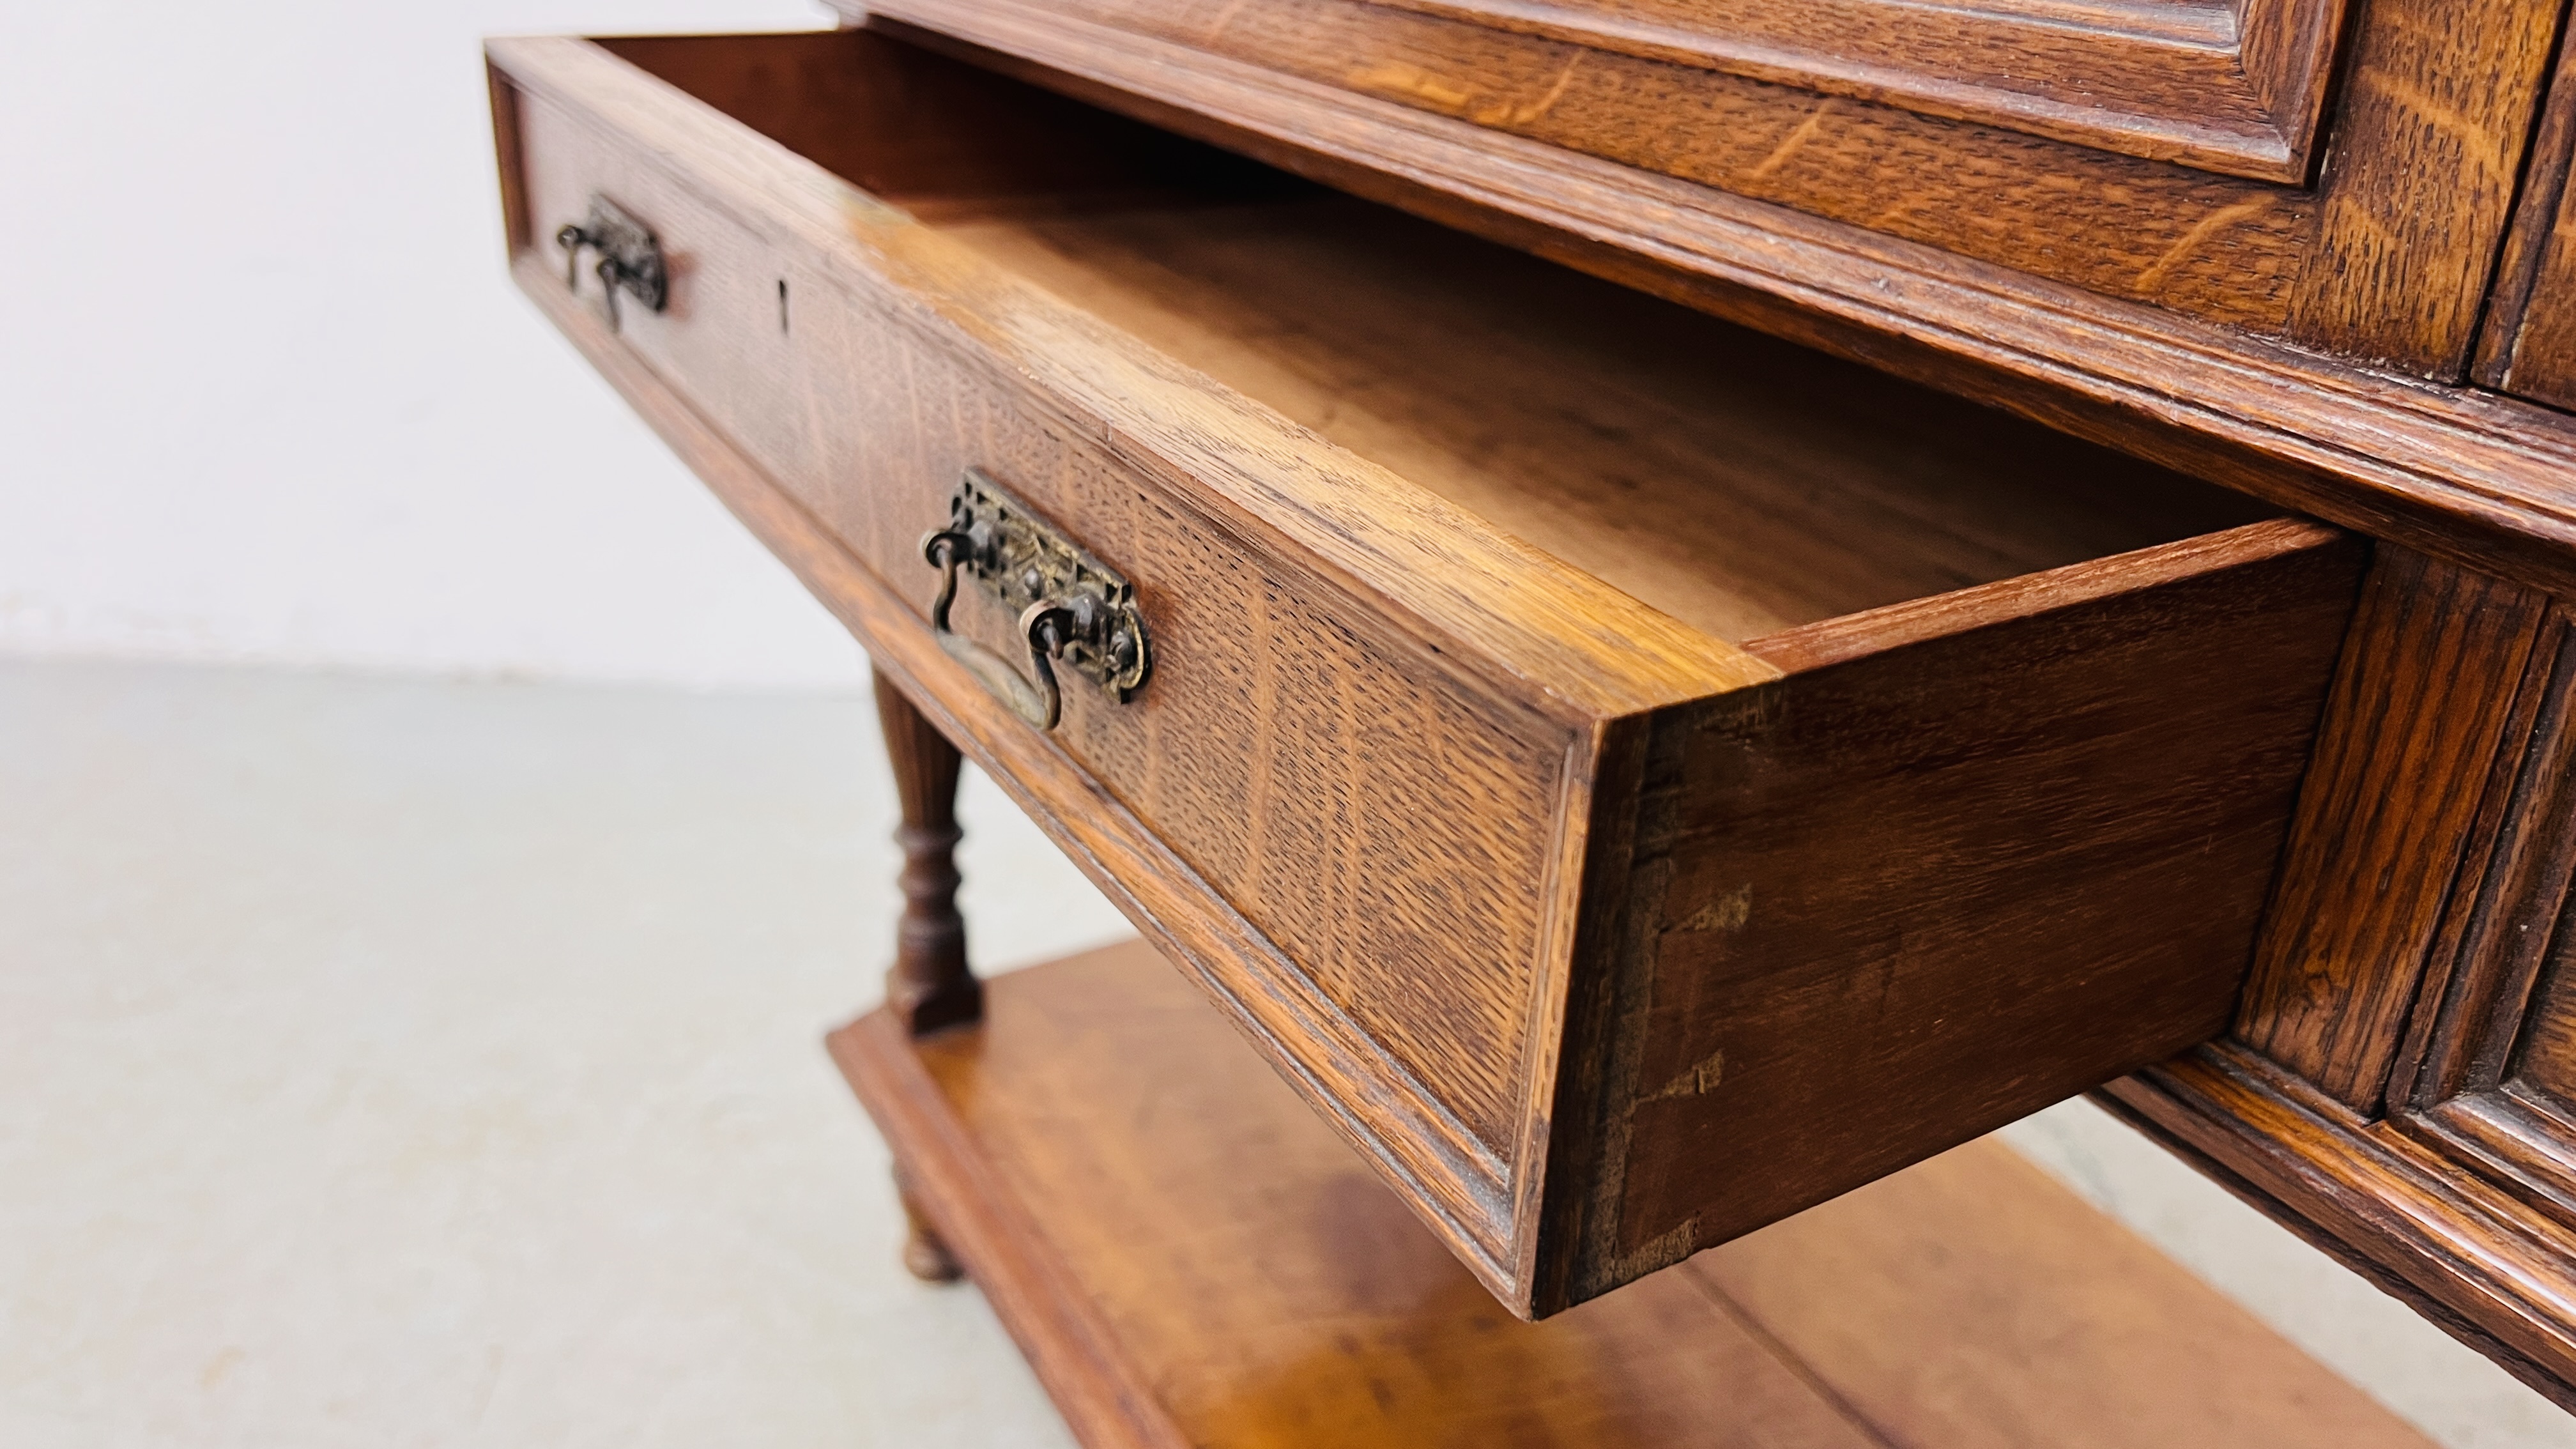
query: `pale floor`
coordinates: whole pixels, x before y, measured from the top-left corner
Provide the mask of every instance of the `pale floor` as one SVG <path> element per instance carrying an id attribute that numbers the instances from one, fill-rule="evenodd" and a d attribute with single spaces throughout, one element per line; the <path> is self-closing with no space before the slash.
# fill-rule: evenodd
<path id="1" fill-rule="evenodd" d="M 0 663 L 0 1446 L 1044 1446 L 1069 1441 L 976 1293 L 922 1287 L 899 1272 L 883 1150 L 820 1051 L 819 1035 L 872 998 L 893 906 L 892 807 L 864 702 L 522 685 L 461 685 L 158 666 Z M 2573 1421 L 2090 1109 L 2074 1105 L 2013 1128 L 2014 1140 L 2452 1446 L 2576 1445 Z M 1123 934 L 1123 923 L 986 783 L 969 779 L 968 909 L 983 962 L 1017 965 Z"/>

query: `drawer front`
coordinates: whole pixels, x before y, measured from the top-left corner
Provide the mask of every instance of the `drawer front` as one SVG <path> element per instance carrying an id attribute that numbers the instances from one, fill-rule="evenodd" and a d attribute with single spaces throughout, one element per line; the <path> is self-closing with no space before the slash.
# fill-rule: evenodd
<path id="1" fill-rule="evenodd" d="M 2273 0 L 2106 11 L 2092 6 L 1925 7 L 1896 0 L 1725 0 L 1060 0 L 843 0 L 848 15 L 935 32 L 1042 66 L 1061 83 L 1134 95 L 1158 117 L 1179 106 L 1224 130 L 1386 176 L 1385 200 L 1426 206 L 1419 184 L 1584 234 L 1591 220 L 1660 238 L 1659 211 L 1698 204 L 1687 193 L 1635 204 L 1582 162 L 1594 159 L 2239 328 L 2443 376 L 2459 375 L 2514 188 L 2559 7 L 2546 0 Z M 2339 92 L 2326 86 L 2341 46 L 2349 72 Z"/>
<path id="2" fill-rule="evenodd" d="M 1048 110 L 1043 96 L 870 35 L 664 41 L 656 66 L 744 110 L 739 120 L 585 41 L 494 43 L 506 191 L 518 282 L 865 642 L 874 660 L 1048 829 L 1518 1312 L 1549 1313 L 2211 1035 L 2232 1003 L 2350 595 L 2359 550 L 2327 529 L 2281 519 L 1826 620 L 1735 646 L 1685 626 L 1165 357 L 959 238 L 852 188 L 746 124 L 787 101 L 877 125 L 1038 184 L 1116 168 L 1079 148 L 1164 143 Z M 934 632 L 924 539 L 972 472 L 1135 586 L 1152 675 L 1123 701 L 1070 675 L 1052 727 L 1026 719 Z M 552 245 L 562 226 L 653 247 L 612 319 L 598 277 Z M 986 657 L 1028 671 L 1012 609 L 964 586 L 948 622 Z M 958 133 L 1020 108 L 979 152 Z"/>
<path id="3" fill-rule="evenodd" d="M 1049 746 L 1185 867 L 1151 910 L 1221 915 L 1240 923 L 1216 981 L 1337 1111 L 1375 1119 L 1350 1124 L 1491 1260 L 1504 1254 L 1513 1168 L 1534 1117 L 1535 1040 L 1572 920 L 1559 902 L 1578 872 L 1592 723 L 1524 672 L 1383 597 L 1371 597 L 1319 557 L 1173 483 L 1172 463 L 1124 441 L 1064 391 L 1038 391 L 936 309 L 957 299 L 941 258 L 904 255 L 905 220 L 844 189 L 829 199 L 835 222 L 883 229 L 889 250 L 843 268 L 780 222 L 781 192 L 738 205 L 710 195 L 722 167 L 689 168 L 610 108 L 620 87 L 654 84 L 594 51 L 569 57 L 592 89 L 554 95 L 524 83 L 508 92 L 524 224 L 537 239 L 588 216 L 597 197 L 650 224 L 666 252 L 671 294 L 661 313 L 624 301 L 613 338 L 906 606 L 916 656 L 939 577 L 921 548 L 970 468 L 991 478 L 1136 585 L 1153 655 L 1151 683 L 1123 704 L 1069 674 Z M 1633 626 L 1650 669 L 1657 639 L 1683 630 L 1412 495 L 1440 542 L 1405 566 L 1435 572 L 1467 566 Z M 517 260 L 522 283 L 572 327 L 605 327 L 603 294 L 586 273 L 568 288 L 559 252 L 533 244 Z M 954 628 L 1006 660 L 1025 661 L 1010 611 L 968 585 L 951 615 Z M 912 680 L 970 732 L 995 713 L 969 671 L 944 658 Z M 1664 658 L 1660 667 L 1700 687 L 1769 673 L 1758 662 Z M 1097 798 L 1034 797 L 1027 778 L 1002 772 L 1043 822 L 1097 809 Z M 978 319 L 1030 298 L 976 297 Z M 862 636 L 881 658 L 902 647 L 876 630 Z M 1134 901 L 1143 888 L 1133 879 L 1102 881 Z"/>

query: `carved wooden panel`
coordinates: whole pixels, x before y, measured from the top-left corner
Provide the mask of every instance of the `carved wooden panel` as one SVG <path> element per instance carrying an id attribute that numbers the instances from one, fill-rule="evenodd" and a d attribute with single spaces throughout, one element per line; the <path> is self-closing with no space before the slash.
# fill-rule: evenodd
<path id="1" fill-rule="evenodd" d="M 1490 27 L 1906 108 L 1921 113 L 1990 124 L 2142 157 L 2180 161 L 2208 170 L 2286 183 L 2303 179 L 2316 136 L 2323 89 L 2349 0 L 2177 0 L 2170 4 L 2105 6 L 2076 0 L 1997 0 L 1958 6 L 1888 0 L 1375 0 Z"/>
<path id="2" fill-rule="evenodd" d="M 2391 546 L 2382 546 L 2356 611 L 2235 1028 L 2236 1036 L 2358 1110 L 2375 1113 L 2462 866 L 2495 832 L 2505 793 L 2490 786 L 2545 605 L 2539 595 Z"/>
<path id="3" fill-rule="evenodd" d="M 2527 691 L 2528 734 L 2515 760 L 2509 801 L 2490 851 L 2456 893 L 2459 945 L 2443 976 L 2429 985 L 2418 1015 L 2423 1044 L 2414 1072 L 2390 1097 L 2406 1125 L 2533 1204 L 2576 1225 L 2576 931 L 2568 900 L 2571 871 L 2576 871 L 2576 735 L 2569 709 L 2576 700 L 2576 629 L 2563 608 L 2554 613 Z"/>

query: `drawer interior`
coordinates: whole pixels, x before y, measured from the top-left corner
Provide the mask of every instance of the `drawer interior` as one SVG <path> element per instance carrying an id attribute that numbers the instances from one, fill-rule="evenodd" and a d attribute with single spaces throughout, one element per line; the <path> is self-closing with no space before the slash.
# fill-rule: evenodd
<path id="1" fill-rule="evenodd" d="M 793 47 L 711 38 L 601 42 L 621 55 L 1149 344 L 1684 623 L 1739 645 L 1783 629 L 2203 534 L 2272 516 L 2266 505 L 2194 479 L 1264 167 L 1023 83 L 869 33 L 849 32 Z"/>

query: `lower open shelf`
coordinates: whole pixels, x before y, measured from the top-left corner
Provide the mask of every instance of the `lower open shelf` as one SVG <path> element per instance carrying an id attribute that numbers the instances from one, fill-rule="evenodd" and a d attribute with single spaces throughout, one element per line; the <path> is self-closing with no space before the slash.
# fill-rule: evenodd
<path id="1" fill-rule="evenodd" d="M 991 1302 L 1084 1444 L 1107 1446 L 1845 1446 L 2064 1445 L 2427 1449 L 2424 1437 L 1999 1144 L 1974 1143 L 1541 1323 L 1513 1320 L 1166 963 L 1139 942 L 993 978 L 983 1022 L 915 1041 L 881 1012 L 834 1033 L 831 1051 L 886 1136 L 916 1201 Z"/>

